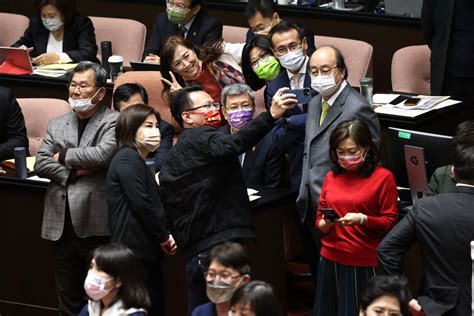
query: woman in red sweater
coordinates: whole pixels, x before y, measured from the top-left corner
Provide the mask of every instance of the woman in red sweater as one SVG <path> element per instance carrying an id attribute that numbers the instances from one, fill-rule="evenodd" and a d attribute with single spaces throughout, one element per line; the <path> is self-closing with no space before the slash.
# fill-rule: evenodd
<path id="1" fill-rule="evenodd" d="M 314 316 L 358 315 L 359 294 L 365 289 L 368 280 L 376 274 L 375 268 L 378 264 L 376 256 L 377 247 L 385 235 L 397 222 L 397 192 L 395 180 L 391 172 L 378 165 L 379 161 L 379 153 L 372 139 L 368 126 L 361 120 L 343 121 L 333 131 L 330 138 L 330 157 L 334 168 L 327 174 L 322 187 L 316 225 L 321 233 L 322 244 L 320 262 L 318 268 L 318 281 Z"/>

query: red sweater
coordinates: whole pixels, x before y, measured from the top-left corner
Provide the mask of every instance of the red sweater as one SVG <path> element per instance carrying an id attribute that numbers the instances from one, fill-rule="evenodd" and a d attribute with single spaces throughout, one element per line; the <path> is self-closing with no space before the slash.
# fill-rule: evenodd
<path id="1" fill-rule="evenodd" d="M 204 91 L 205 91 L 213 98 L 214 102 L 221 104 L 221 93 L 222 89 L 218 83 L 215 77 L 211 74 L 207 68 L 203 67 L 203 69 L 197 78 L 196 78 L 192 81 L 201 85 Z"/>
<path id="2" fill-rule="evenodd" d="M 334 262 L 350 266 L 377 266 L 376 249 L 385 235 L 395 224 L 398 216 L 397 209 L 397 191 L 395 179 L 391 172 L 381 167 L 377 167 L 369 178 L 362 178 L 355 172 L 345 172 L 336 176 L 332 171 L 327 174 L 322 187 L 319 208 L 332 207 L 341 218 L 347 213 L 362 213 L 368 216 L 364 225 L 344 226 L 336 223 L 327 234 L 322 235 L 322 244 L 321 255 L 325 258 Z M 319 223 L 322 218 L 322 213 L 318 209 L 316 227 L 319 228 Z"/>

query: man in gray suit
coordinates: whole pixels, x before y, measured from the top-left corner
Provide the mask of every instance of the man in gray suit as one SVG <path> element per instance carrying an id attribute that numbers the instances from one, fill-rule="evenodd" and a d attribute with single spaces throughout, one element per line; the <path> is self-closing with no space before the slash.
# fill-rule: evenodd
<path id="1" fill-rule="evenodd" d="M 325 46 L 316 50 L 310 59 L 309 70 L 311 78 L 311 87 L 320 94 L 313 98 L 308 107 L 305 135 L 302 179 L 297 204 L 298 210 L 306 230 L 306 237 L 304 243 L 306 255 L 310 261 L 311 271 L 315 276 L 319 253 L 311 243 L 315 242 L 319 249 L 319 238 L 314 225 L 322 184 L 327 173 L 331 168 L 331 162 L 329 156 L 329 138 L 334 128 L 342 121 L 358 118 L 364 120 L 369 126 L 373 140 L 377 145 L 380 141 L 380 128 L 377 116 L 364 97 L 354 90 L 347 82 L 347 70 L 342 54 L 334 47 Z"/>
<path id="2" fill-rule="evenodd" d="M 106 93 L 105 87 L 108 73 L 99 65 L 91 62 L 80 62 L 69 77 L 69 102 L 74 112 L 62 116 L 50 121 L 41 147 L 37 155 L 35 170 L 37 175 L 51 180 L 46 193 L 41 237 L 53 241 L 57 263 L 56 278 L 56 287 L 59 303 L 60 315 L 77 315 L 85 303 L 83 285 L 88 266 L 87 257 L 90 251 L 100 245 L 108 242 L 109 231 L 106 196 L 105 192 L 107 167 L 117 149 L 115 138 L 115 127 L 116 113 L 104 106 L 98 105 Z"/>

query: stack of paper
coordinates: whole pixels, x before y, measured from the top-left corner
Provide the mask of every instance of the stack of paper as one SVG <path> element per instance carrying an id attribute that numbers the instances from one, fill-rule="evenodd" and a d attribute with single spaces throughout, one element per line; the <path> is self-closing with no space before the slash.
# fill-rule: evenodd
<path id="1" fill-rule="evenodd" d="M 69 63 L 67 64 L 53 64 L 42 66 L 37 67 L 35 68 L 33 73 L 39 75 L 41 75 L 51 77 L 59 77 L 73 70 L 77 65 L 77 63 Z"/>

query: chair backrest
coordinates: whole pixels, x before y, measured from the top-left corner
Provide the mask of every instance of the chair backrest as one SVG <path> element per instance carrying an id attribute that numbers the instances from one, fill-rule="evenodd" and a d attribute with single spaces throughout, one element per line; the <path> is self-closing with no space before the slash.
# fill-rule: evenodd
<path id="1" fill-rule="evenodd" d="M 95 29 L 96 41 L 99 48 L 97 57 L 101 61 L 101 47 L 100 43 L 103 41 L 112 41 L 112 55 L 121 55 L 124 59 L 124 65 L 128 66 L 131 61 L 141 61 L 145 43 L 146 35 L 146 29 L 145 25 L 135 20 L 116 18 L 98 17 L 90 16 Z"/>
<path id="2" fill-rule="evenodd" d="M 0 28 L 1 32 L 0 39 L 0 46 L 10 46 L 16 42 L 23 35 L 29 24 L 29 19 L 25 16 L 17 14 L 5 13 L 0 13 Z"/>
<path id="3" fill-rule="evenodd" d="M 427 45 L 420 45 L 416 46 L 410 46 L 402 48 L 396 51 L 393 56 L 391 68 L 391 74 L 392 90 L 395 91 L 429 95 L 430 93 L 430 57 L 431 51 Z"/>
<path id="4" fill-rule="evenodd" d="M 254 92 L 255 94 L 255 115 L 257 115 L 266 110 L 265 107 L 264 97 L 265 91 L 265 87 L 262 88 Z"/>
<path id="5" fill-rule="evenodd" d="M 47 130 L 48 123 L 50 120 L 70 112 L 71 108 L 68 102 L 60 99 L 38 98 L 18 98 L 17 100 L 21 108 L 25 120 L 25 124 L 29 141 L 29 151 L 31 156 L 36 155 L 42 143 L 45 134 Z"/>
<path id="6" fill-rule="evenodd" d="M 232 43 L 245 43 L 246 41 L 246 36 L 248 29 L 249 28 L 234 26 L 224 25 L 223 28 L 222 36 L 225 42 Z"/>
<path id="7" fill-rule="evenodd" d="M 115 82 L 114 86 L 114 90 L 121 85 L 127 83 L 137 83 L 143 86 L 147 92 L 149 105 L 159 112 L 161 119 L 173 125 L 176 133 L 179 133 L 182 129 L 176 121 L 172 118 L 169 102 L 163 98 L 162 99 L 163 84 L 161 80 L 162 77 L 160 71 L 129 71 L 120 75 Z"/>
<path id="8" fill-rule="evenodd" d="M 316 48 L 324 46 L 333 46 L 339 49 L 344 58 L 348 73 L 348 78 L 347 80 L 351 86 L 358 87 L 360 86 L 360 80 L 365 77 L 372 77 L 372 63 L 373 47 L 368 43 L 363 41 L 343 38 L 320 36 L 314 36 Z"/>

